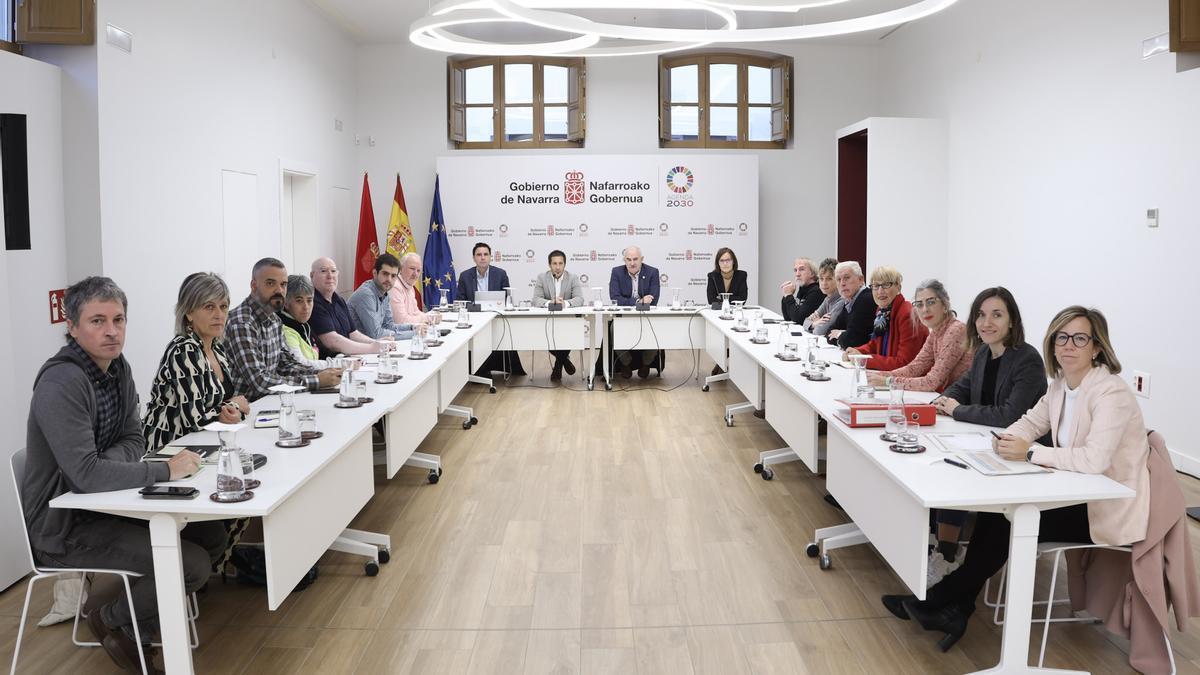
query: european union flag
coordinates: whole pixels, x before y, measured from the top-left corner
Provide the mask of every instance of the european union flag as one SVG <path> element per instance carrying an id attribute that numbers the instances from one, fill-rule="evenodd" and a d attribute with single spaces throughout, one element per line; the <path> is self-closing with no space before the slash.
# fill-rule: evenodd
<path id="1" fill-rule="evenodd" d="M 435 181 L 435 189 L 430 218 L 428 234 L 423 256 L 424 274 L 424 306 L 431 309 L 439 305 L 441 297 L 440 289 L 449 289 L 448 301 L 454 303 L 456 293 L 456 278 L 450 248 L 446 231 L 440 196 L 440 176 Z"/>

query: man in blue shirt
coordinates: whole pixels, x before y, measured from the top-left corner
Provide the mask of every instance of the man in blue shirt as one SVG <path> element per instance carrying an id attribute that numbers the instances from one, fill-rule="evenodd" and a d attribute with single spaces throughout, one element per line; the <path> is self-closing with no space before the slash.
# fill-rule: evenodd
<path id="1" fill-rule="evenodd" d="M 375 340 L 391 337 L 395 339 L 409 339 L 415 330 L 412 324 L 394 324 L 389 294 L 396 281 L 399 271 L 399 262 L 392 254 L 384 253 L 376 258 L 372 279 L 363 282 L 351 296 L 347 304 L 355 327 L 358 331 Z"/>

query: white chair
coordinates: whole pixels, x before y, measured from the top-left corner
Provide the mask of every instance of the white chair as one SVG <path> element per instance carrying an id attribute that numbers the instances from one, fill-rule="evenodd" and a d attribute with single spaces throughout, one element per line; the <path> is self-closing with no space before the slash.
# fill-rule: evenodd
<path id="1" fill-rule="evenodd" d="M 43 579 L 78 573 L 86 577 L 90 574 L 113 574 L 121 578 L 127 600 L 132 608 L 132 597 L 129 579 L 141 577 L 139 573 L 124 570 L 95 568 L 42 568 L 37 565 L 28 536 L 28 532 L 22 526 L 22 533 L 25 549 L 29 556 L 29 563 L 34 574 L 29 580 L 15 644 L 13 658 L 9 675 L 15 675 L 21 642 L 29 608 L 34 583 Z M 24 514 L 21 498 L 21 488 L 25 471 L 26 449 L 15 452 L 11 459 L 12 477 L 18 504 L 23 520 Z M 195 624 L 195 619 L 198 614 L 198 604 L 194 592 L 188 601 L 188 615 L 192 638 L 192 648 L 198 647 L 198 634 Z M 82 641 L 78 639 L 79 620 L 82 608 L 83 589 L 86 584 L 81 584 L 80 600 L 76 610 L 76 614 L 72 631 L 72 640 L 75 645 L 90 647 L 100 646 L 99 642 Z M 140 644 L 141 640 L 137 620 L 133 618 L 134 641 Z M 139 651 L 140 666 L 144 674 L 148 672 L 143 649 Z"/>

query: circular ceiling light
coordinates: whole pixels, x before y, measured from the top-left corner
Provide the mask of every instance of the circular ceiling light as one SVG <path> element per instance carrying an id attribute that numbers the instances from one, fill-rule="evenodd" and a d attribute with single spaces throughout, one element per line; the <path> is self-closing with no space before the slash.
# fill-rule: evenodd
<path id="1" fill-rule="evenodd" d="M 504 56 L 517 55 L 554 56 L 622 56 L 663 53 L 706 46 L 713 41 L 707 38 L 688 40 L 659 40 L 652 37 L 627 37 L 622 39 L 635 41 L 631 44 L 612 46 L 597 46 L 603 36 L 593 31 L 581 31 L 543 26 L 515 15 L 511 10 L 544 7 L 579 9 L 649 9 L 694 10 L 713 15 L 722 20 L 722 29 L 737 29 L 736 16 L 733 10 L 701 0 L 520 0 L 520 5 L 494 0 L 444 0 L 432 7 L 428 14 L 410 25 L 410 41 L 425 48 L 451 53 Z M 565 40 L 537 43 L 506 43 L 475 40 L 456 35 L 451 30 L 455 25 L 514 22 L 578 36 Z M 579 18 L 571 14 L 566 17 Z"/>
<path id="2" fill-rule="evenodd" d="M 443 0 L 411 26 L 410 38 L 415 44 L 436 50 L 460 53 L 502 55 L 605 56 L 660 53 L 703 46 L 714 43 L 744 43 L 799 40 L 850 34 L 886 28 L 920 19 L 945 9 L 958 0 L 918 0 L 896 9 L 857 17 L 816 23 L 762 28 L 738 28 L 737 12 L 790 12 L 845 3 L 849 0 L 680 0 Z M 633 25 L 593 21 L 570 10 L 629 9 L 701 10 L 719 17 L 724 24 L 717 28 L 671 28 Z M 510 21 L 577 36 L 556 42 L 515 44 L 472 40 L 456 36 L 445 29 L 453 26 L 488 21 Z M 629 41 L 639 43 L 613 46 L 597 46 L 602 38 L 612 41 Z"/>

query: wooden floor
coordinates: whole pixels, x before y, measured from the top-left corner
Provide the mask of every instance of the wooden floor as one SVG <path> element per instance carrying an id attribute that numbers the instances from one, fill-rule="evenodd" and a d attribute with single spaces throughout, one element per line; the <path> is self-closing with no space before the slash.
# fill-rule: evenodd
<path id="1" fill-rule="evenodd" d="M 545 356 L 538 354 L 535 377 L 512 381 L 494 396 L 471 384 L 458 401 L 474 407 L 480 424 L 465 432 L 456 418 L 446 418 L 419 449 L 442 455 L 446 473 L 438 485 L 427 485 L 424 470 L 406 469 L 389 482 L 377 472 L 376 495 L 355 521 L 355 527 L 391 534 L 392 560 L 375 579 L 362 576 L 362 559 L 331 552 L 320 561 L 320 580 L 270 613 L 263 590 L 215 581 L 202 599 L 201 647 L 194 653 L 197 673 L 716 673 L 960 673 L 994 665 L 1001 635 L 981 608 L 960 644 L 944 655 L 933 646 L 938 636 L 886 614 L 878 595 L 905 589 L 871 547 L 836 550 L 833 570 L 823 571 L 803 553 L 815 527 L 843 522 L 845 516 L 822 501 L 824 482 L 797 462 L 778 468 L 775 480 L 766 483 L 750 470 L 757 452 L 783 445 L 766 423 L 749 415 L 738 416 L 735 428 L 725 427 L 722 406 L 742 398 L 727 381 L 703 394 L 694 380 L 666 393 L 690 374 L 692 360 L 674 356 L 664 379 L 622 381 L 629 391 L 587 392 L 576 379 L 566 385 L 578 391 L 550 391 L 530 385 L 549 386 Z M 1109 673 L 1128 672 L 1127 643 L 1090 624 L 1052 627 L 1048 665 Z M 103 651 L 72 646 L 69 623 L 26 632 L 21 673 L 115 673 Z M 24 594 L 23 582 L 0 594 L 0 663 L 8 667 Z M 1200 673 L 1200 643 L 1194 630 L 1172 636 L 1180 673 Z M 48 583 L 35 594 L 35 621 L 50 605 Z M 1192 496 L 1200 496 L 1200 481 L 1184 479 Z"/>

